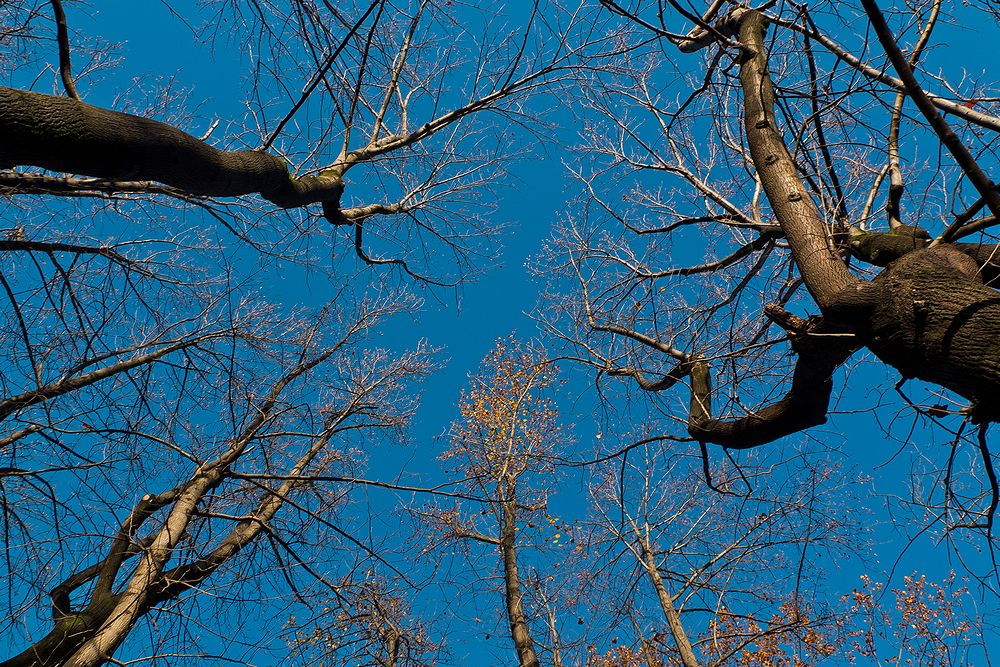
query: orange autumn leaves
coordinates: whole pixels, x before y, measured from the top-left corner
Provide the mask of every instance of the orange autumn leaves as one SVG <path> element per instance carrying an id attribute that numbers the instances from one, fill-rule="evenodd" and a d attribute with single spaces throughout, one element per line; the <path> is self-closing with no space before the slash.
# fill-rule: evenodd
<path id="1" fill-rule="evenodd" d="M 556 382 L 556 370 L 538 347 L 510 339 L 499 340 L 484 360 L 482 372 L 474 378 L 472 387 L 463 393 L 459 403 L 461 418 L 451 430 L 452 447 L 442 458 L 461 458 L 469 477 L 490 478 L 499 483 L 511 483 L 527 471 L 551 472 L 555 447 L 562 441 L 562 429 L 550 390 Z"/>
<path id="2" fill-rule="evenodd" d="M 842 597 L 842 609 L 826 611 L 827 617 L 821 620 L 790 602 L 783 603 L 767 622 L 755 619 L 753 615 L 738 615 L 726 609 L 718 610 L 697 643 L 703 665 L 735 667 L 806 667 L 823 664 L 857 664 L 905 665 L 913 667 L 946 667 L 975 664 L 975 639 L 980 636 L 983 619 L 969 590 L 952 573 L 938 584 L 917 573 L 903 577 L 903 585 L 884 594 L 882 585 L 867 576 L 861 576 L 861 587 Z M 670 667 L 680 664 L 670 651 L 663 651 L 658 641 L 645 641 L 635 646 L 618 646 L 605 653 L 593 653 L 588 660 L 587 667 Z"/>

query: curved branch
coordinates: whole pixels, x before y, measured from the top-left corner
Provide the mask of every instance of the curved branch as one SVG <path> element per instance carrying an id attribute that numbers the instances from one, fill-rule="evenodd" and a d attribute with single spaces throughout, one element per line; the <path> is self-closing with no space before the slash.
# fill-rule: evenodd
<path id="1" fill-rule="evenodd" d="M 792 379 L 792 386 L 783 398 L 753 414 L 732 421 L 712 418 L 711 380 L 708 364 L 703 358 L 692 363 L 690 412 L 688 429 L 691 436 L 701 442 L 708 442 L 734 449 L 747 449 L 771 442 L 785 436 L 825 423 L 833 384 L 832 375 L 861 345 L 861 341 L 855 336 L 829 324 L 821 317 L 803 320 L 774 305 L 766 307 L 766 314 L 789 332 L 792 348 L 798 355 Z"/>
<path id="2" fill-rule="evenodd" d="M 900 217 L 900 201 L 905 189 L 900 168 L 899 149 L 899 134 L 901 122 L 903 104 L 906 96 L 903 91 L 899 91 L 895 98 L 890 118 L 888 142 L 889 171 L 890 179 L 889 198 L 885 206 L 890 228 L 896 227 L 902 224 Z M 909 66 L 914 67 L 918 61 L 929 39 L 937 20 L 941 5 L 941 0 L 935 0 L 924 28 L 910 54 L 908 60 Z"/>
<path id="3" fill-rule="evenodd" d="M 61 0 L 50 0 L 52 6 L 57 27 L 57 38 L 59 50 L 60 68 L 60 75 L 65 89 L 68 96 L 76 100 L 82 101 L 72 76 L 71 65 L 71 55 L 66 18 L 62 5 Z"/>

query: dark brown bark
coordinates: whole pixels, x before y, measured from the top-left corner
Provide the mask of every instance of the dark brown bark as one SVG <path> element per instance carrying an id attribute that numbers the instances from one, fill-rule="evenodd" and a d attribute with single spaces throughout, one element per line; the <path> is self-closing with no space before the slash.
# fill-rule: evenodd
<path id="1" fill-rule="evenodd" d="M 504 571 L 505 595 L 506 607 L 512 638 L 518 658 L 520 667 L 539 667 L 539 662 L 526 620 L 517 562 L 516 541 L 516 505 L 511 491 L 511 498 L 503 502 L 501 524 L 500 547 Z"/>
<path id="2" fill-rule="evenodd" d="M 711 383 L 708 364 L 704 361 L 695 361 L 691 374 L 691 404 L 688 430 L 691 436 L 701 442 L 709 442 L 733 449 L 752 448 L 826 422 L 833 385 L 833 374 L 860 346 L 859 339 L 843 328 L 831 325 L 821 317 L 802 320 L 779 309 L 769 307 L 769 315 L 789 332 L 791 345 L 797 356 L 791 387 L 783 399 L 743 418 L 722 420 L 712 418 Z"/>
<path id="3" fill-rule="evenodd" d="M 178 188 L 191 194 L 223 197 L 258 193 L 279 207 L 289 208 L 322 202 L 328 217 L 337 211 L 343 188 L 342 174 L 330 169 L 317 176 L 293 177 L 283 159 L 264 152 L 219 150 L 172 126 L 150 119 L 100 108 L 72 99 L 0 87 L 0 167 L 33 166 L 56 171 L 116 180 L 154 181 Z"/>
<path id="4" fill-rule="evenodd" d="M 931 245 L 931 236 L 922 228 L 903 225 L 888 232 L 855 232 L 849 246 L 852 255 L 861 261 L 878 266 L 887 267 L 894 261 L 915 250 L 926 248 Z M 995 284 L 1000 278 L 1000 250 L 996 244 L 974 243 L 948 243 L 947 246 L 961 252 L 971 258 L 976 264 L 980 278 L 986 284 Z"/>
<path id="5" fill-rule="evenodd" d="M 91 638 L 114 608 L 117 601 L 117 596 L 102 596 L 94 599 L 85 609 L 68 615 L 58 620 L 52 630 L 43 638 L 21 653 L 0 663 L 0 667 L 55 667 L 62 664 L 84 643 Z"/>
<path id="6" fill-rule="evenodd" d="M 948 388 L 973 402 L 973 413 L 978 419 L 992 421 L 1000 417 L 1000 294 L 982 283 L 977 264 L 968 254 L 948 245 L 911 251 L 894 261 L 868 285 L 853 294 L 845 294 L 837 312 L 881 360 L 897 369 L 906 378 L 916 378 Z"/>
<path id="7" fill-rule="evenodd" d="M 979 421 L 1000 421 L 1000 294 L 986 285 L 1000 279 L 1000 258 L 996 245 L 932 243 L 930 235 L 921 228 L 900 225 L 887 233 L 854 232 L 848 247 L 857 259 L 886 268 L 873 280 L 865 283 L 852 275 L 831 241 L 820 215 L 807 193 L 775 123 L 773 90 L 767 71 L 767 57 L 763 44 L 764 19 L 758 12 L 748 10 L 738 14 L 738 30 L 742 48 L 740 76 L 744 98 L 746 135 L 755 168 L 800 272 L 823 317 L 804 321 L 777 310 L 768 314 L 788 330 L 797 359 L 790 390 L 781 400 L 741 419 L 719 420 L 712 417 L 710 374 L 706 361 L 691 362 L 691 402 L 688 431 L 695 439 L 734 448 L 754 447 L 826 421 L 834 371 L 862 344 L 907 378 L 916 378 L 948 388 L 972 402 L 969 412 Z"/>

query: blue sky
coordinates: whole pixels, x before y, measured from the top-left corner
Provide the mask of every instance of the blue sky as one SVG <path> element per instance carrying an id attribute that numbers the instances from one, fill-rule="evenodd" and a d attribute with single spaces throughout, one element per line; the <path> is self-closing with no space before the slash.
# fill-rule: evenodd
<path id="1" fill-rule="evenodd" d="M 528 314 L 536 306 L 538 286 L 525 266 L 551 231 L 552 222 L 561 214 L 570 181 L 560 162 L 560 150 L 516 162 L 513 182 L 504 188 L 503 203 L 496 216 L 509 228 L 503 239 L 503 253 L 480 280 L 462 285 L 458 290 L 435 290 L 432 294 L 417 288 L 417 293 L 425 296 L 424 309 L 409 322 L 400 321 L 400 333 L 385 332 L 394 345 L 413 346 L 415 330 L 434 347 L 440 347 L 444 369 L 430 377 L 424 387 L 424 397 L 413 440 L 427 443 L 446 430 L 455 413 L 457 394 L 496 340 L 516 332 L 523 337 L 535 336 L 536 325 Z M 134 3 L 112 0 L 93 10 L 93 19 L 80 26 L 122 46 L 122 75 L 152 84 L 159 77 L 176 77 L 179 86 L 191 89 L 191 98 L 199 102 L 199 113 L 207 119 L 243 112 L 245 65 L 236 47 L 225 43 L 224 32 L 211 51 L 198 41 L 186 23 L 197 24 L 197 13 L 184 11 L 183 4 L 169 3 L 177 9 L 175 16 L 165 2 Z M 287 288 L 289 300 L 303 297 L 303 275 L 286 266 L 287 273 L 279 277 L 277 297 Z M 304 275 L 307 298 L 319 304 L 329 297 L 330 286 L 324 275 Z M 96 104 L 109 102 L 120 89 L 120 81 L 110 79 L 95 89 L 92 100 Z M 574 132 L 561 127 L 560 140 L 572 140 Z"/>
<path id="2" fill-rule="evenodd" d="M 497 216 L 511 227 L 504 235 L 504 250 L 495 267 L 458 291 L 438 290 L 427 296 L 422 312 L 394 319 L 383 338 L 390 347 L 410 347 L 421 337 L 440 349 L 442 368 L 423 384 L 423 400 L 407 447 L 386 445 L 393 463 L 402 462 L 398 467 L 384 465 L 384 451 L 372 455 L 371 477 L 380 479 L 385 472 L 407 483 L 432 482 L 441 478 L 436 457 L 446 443 L 441 437 L 455 417 L 458 394 L 496 340 L 515 332 L 524 337 L 536 336 L 536 326 L 529 313 L 537 306 L 538 286 L 525 268 L 566 208 L 574 187 L 561 162 L 570 156 L 559 147 L 545 154 L 535 153 L 513 166 L 517 179 L 500 188 Z M 215 118 L 243 113 L 245 62 L 222 35 L 211 54 L 179 17 L 198 23 L 186 3 L 171 3 L 178 11 L 173 15 L 166 2 L 107 0 L 78 13 L 70 4 L 70 19 L 82 32 L 120 43 L 122 60 L 115 76 L 96 85 L 81 80 L 88 102 L 107 106 L 133 79 L 154 89 L 156 77 L 176 77 L 178 85 L 190 89 L 190 99 L 198 102 L 197 112 L 207 125 Z M 906 497 L 911 469 L 920 463 L 912 448 L 894 457 L 898 442 L 887 440 L 882 430 L 898 411 L 891 394 L 894 374 L 875 364 L 863 364 L 850 376 L 851 390 L 844 395 L 830 423 L 792 441 L 815 440 L 830 448 L 846 468 L 872 481 L 850 487 L 859 493 L 868 488 L 871 495 L 853 500 L 879 522 L 889 517 L 883 508 L 895 503 L 894 496 Z M 831 591 L 849 593 L 862 573 L 894 570 L 896 586 L 901 576 L 918 570 L 937 580 L 959 566 L 949 550 L 931 538 L 935 530 L 922 532 L 918 521 L 900 533 L 884 522 L 875 525 L 872 561 L 831 563 L 826 583 Z M 576 428 L 579 452 L 587 452 L 590 439 L 600 432 L 603 438 L 627 443 L 638 428 L 617 433 L 598 408 L 588 378 L 578 370 L 566 369 L 570 382 L 563 397 L 564 417 Z M 968 26 L 941 28 L 942 46 L 933 55 L 956 80 L 969 63 L 991 64 L 994 50 Z M 274 298 L 320 303 L 330 295 L 331 285 L 322 275 L 304 275 L 286 266 L 283 280 L 270 283 Z M 588 473 L 568 472 L 564 488 L 553 503 L 561 512 L 582 514 L 581 492 Z M 911 419 L 904 414 L 889 426 L 894 435 L 930 449 L 943 447 L 944 434 L 920 428 L 910 435 Z M 456 655 L 481 648 L 505 663 L 508 648 L 502 640 L 483 641 L 478 631 L 456 650 Z M 555 135 L 569 144 L 577 139 L 573 116 L 565 107 L 545 119 L 561 125 Z M 981 572 L 987 562 L 975 544 L 961 551 L 971 568 Z M 372 491 L 373 504 L 394 502 L 395 497 L 378 498 Z M 528 146 L 532 138 L 525 134 L 518 138 Z M 978 68 L 968 67 L 972 76 L 979 76 Z M 456 625 L 455 638 L 462 637 Z"/>

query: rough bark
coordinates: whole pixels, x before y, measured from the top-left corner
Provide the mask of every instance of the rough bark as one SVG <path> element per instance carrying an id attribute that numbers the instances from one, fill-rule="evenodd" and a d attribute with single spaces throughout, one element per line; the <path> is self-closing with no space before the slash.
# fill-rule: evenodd
<path id="1" fill-rule="evenodd" d="M 972 401 L 972 412 L 978 419 L 992 421 L 1000 417 L 1000 294 L 983 284 L 976 261 L 959 249 L 946 244 L 912 251 L 893 261 L 873 281 L 854 293 L 844 295 L 837 310 L 839 317 L 855 331 L 881 360 L 897 369 L 906 378 L 916 378 L 943 386 Z"/>
<path id="2" fill-rule="evenodd" d="M 65 664 L 73 652 L 92 637 L 117 603 L 117 596 L 105 596 L 93 600 L 88 607 L 78 612 L 70 614 L 60 619 L 46 636 L 21 653 L 0 663 L 0 667 L 54 667 Z"/>
<path id="3" fill-rule="evenodd" d="M 837 293 L 858 281 L 850 272 L 834 247 L 825 223 L 801 179 L 779 131 L 774 111 L 774 92 L 768 69 L 768 59 L 763 41 L 765 21 L 757 11 L 744 11 L 739 18 L 739 37 L 742 47 L 740 70 L 741 87 L 744 95 L 744 125 L 751 156 L 769 202 L 783 233 L 788 240 L 795 261 L 810 293 L 822 311 L 836 300 Z"/>
<path id="4" fill-rule="evenodd" d="M 862 261 L 876 266 L 887 267 L 894 261 L 915 250 L 930 247 L 932 237 L 922 228 L 902 225 L 888 232 L 855 232 L 849 246 L 852 255 Z M 995 284 L 1000 278 L 1000 250 L 996 244 L 976 243 L 946 243 L 945 245 L 966 255 L 975 262 L 980 279 L 987 284 Z"/>
<path id="5" fill-rule="evenodd" d="M 0 87 L 0 167 L 31 166 L 69 173 L 117 180 L 154 181 L 178 188 L 193 195 L 234 196 L 256 193 L 280 207 L 289 208 L 323 202 L 328 215 L 337 209 L 344 187 L 341 173 L 331 169 L 317 176 L 293 177 L 282 158 L 260 151 L 222 151 L 176 128 L 158 121 L 96 107 L 77 100 Z"/>
<path id="6" fill-rule="evenodd" d="M 857 335 L 881 359 L 904 375 L 944 386 L 973 401 L 977 416 L 991 420 L 997 415 L 1000 391 L 1000 295 L 983 284 L 979 268 L 991 280 L 994 267 L 992 252 L 974 244 L 923 248 L 930 236 L 903 226 L 893 233 L 860 241 L 858 252 L 887 268 L 869 284 L 852 277 L 842 259 L 831 246 L 819 215 L 803 188 L 780 135 L 775 130 L 773 90 L 767 72 L 767 57 L 763 42 L 764 19 L 758 12 L 748 11 L 741 16 L 739 35 L 745 51 L 740 74 L 744 97 L 746 132 L 752 158 L 764 185 L 764 189 L 790 245 L 796 263 L 810 291 L 823 313 L 833 316 L 833 323 Z M 810 363 L 810 374 L 823 377 L 825 359 Z M 826 393 L 825 386 L 815 383 L 814 390 Z M 795 376 L 800 376 L 801 353 Z"/>

